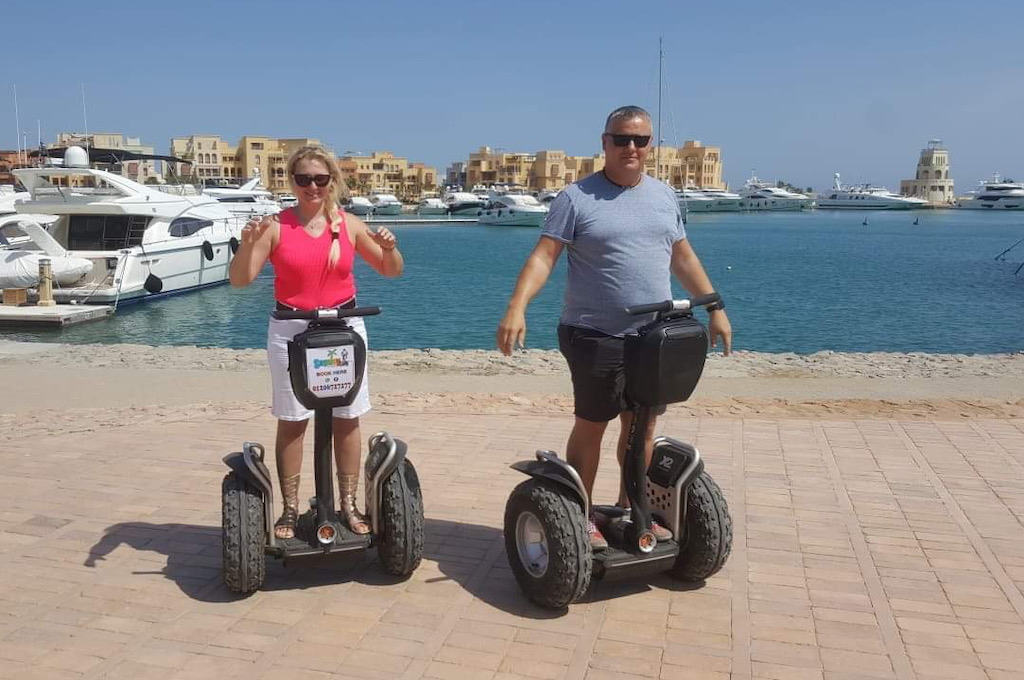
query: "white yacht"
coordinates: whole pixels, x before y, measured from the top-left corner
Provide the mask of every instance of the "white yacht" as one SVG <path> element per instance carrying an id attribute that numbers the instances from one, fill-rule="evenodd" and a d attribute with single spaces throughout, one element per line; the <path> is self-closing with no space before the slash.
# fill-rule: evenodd
<path id="1" fill-rule="evenodd" d="M 372 214 L 375 206 L 367 198 L 359 196 L 352 196 L 349 200 L 343 207 L 344 211 L 357 216 L 364 216 Z"/>
<path id="2" fill-rule="evenodd" d="M 925 207 L 928 201 L 918 198 L 898 195 L 882 187 L 873 187 L 868 184 L 860 186 L 851 186 L 845 187 L 841 184 L 839 172 L 834 174 L 834 186 L 831 192 L 827 192 L 817 195 L 817 208 L 840 209 L 909 209 Z"/>
<path id="3" fill-rule="evenodd" d="M 539 192 L 537 198 L 540 203 L 544 205 L 550 205 L 550 204 L 560 192 L 562 190 L 544 190 Z"/>
<path id="4" fill-rule="evenodd" d="M 446 214 L 448 209 L 444 202 L 439 198 L 435 197 L 428 197 L 420 200 L 414 211 L 417 215 L 439 215 Z"/>
<path id="5" fill-rule="evenodd" d="M 813 206 L 814 200 L 806 195 L 781 188 L 760 180 L 753 174 L 747 181 L 739 194 L 741 198 L 740 209 L 746 211 L 789 211 L 809 209 Z"/>
<path id="6" fill-rule="evenodd" d="M 293 207 L 298 204 L 298 199 L 294 195 L 290 193 L 286 193 L 278 196 L 277 200 L 282 209 L 288 209 Z"/>
<path id="7" fill-rule="evenodd" d="M 77 278 L 59 278 L 52 294 L 58 303 L 122 304 L 157 298 L 226 283 L 229 263 L 246 220 L 231 213 L 226 206 L 209 196 L 175 196 L 137 183 L 119 175 L 90 168 L 86 151 L 78 147 L 69 147 L 62 167 L 15 169 L 14 174 L 30 193 L 30 199 L 14 205 L 18 214 L 0 218 L 6 236 L 10 228 L 29 241 L 12 246 L 8 250 L 44 253 L 50 257 L 88 260 L 88 271 Z M 56 216 L 54 223 L 45 230 L 27 215 L 40 213 Z"/>
<path id="8" fill-rule="evenodd" d="M 956 204 L 958 208 L 970 209 L 1005 210 L 1024 210 L 1024 183 L 1001 181 L 999 174 L 994 174 L 992 180 L 985 182 L 980 182 L 978 189 L 957 200 Z"/>
<path id="9" fill-rule="evenodd" d="M 272 193 L 261 186 L 258 172 L 256 176 L 237 188 L 229 187 L 204 187 L 202 195 L 210 196 L 225 204 L 229 211 L 235 214 L 249 219 L 262 217 L 279 213 L 282 207 L 274 200 Z"/>
<path id="10" fill-rule="evenodd" d="M 478 221 L 479 225 L 498 226 L 510 226 L 541 227 L 549 210 L 548 207 L 542 204 L 533 196 L 526 194 L 505 194 L 492 197 L 481 213 Z"/>
<path id="11" fill-rule="evenodd" d="M 681 190 L 676 191 L 677 199 L 683 214 L 694 213 L 711 212 L 714 204 L 713 199 L 703 193 L 703 192 L 692 187 L 688 187 Z"/>
<path id="12" fill-rule="evenodd" d="M 402 204 L 394 195 L 386 193 L 372 193 L 369 200 L 373 207 L 373 215 L 386 215 L 390 216 L 399 215 L 402 210 Z"/>
<path id="13" fill-rule="evenodd" d="M 466 192 L 455 191 L 447 193 L 443 199 L 449 213 L 454 216 L 478 216 L 486 204 L 487 200 L 472 193 Z"/>
<path id="14" fill-rule="evenodd" d="M 736 212 L 740 210 L 741 197 L 737 194 L 726 190 L 718 189 L 701 188 L 700 192 L 712 201 L 710 208 L 710 212 Z"/>

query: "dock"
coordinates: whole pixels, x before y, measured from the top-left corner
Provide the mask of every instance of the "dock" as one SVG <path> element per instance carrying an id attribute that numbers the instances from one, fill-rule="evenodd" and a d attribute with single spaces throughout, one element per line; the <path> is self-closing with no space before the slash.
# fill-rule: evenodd
<path id="1" fill-rule="evenodd" d="M 24 305 L 18 306 L 6 305 L 0 306 L 0 327 L 30 327 L 61 328 L 72 325 L 109 318 L 114 314 L 114 307 L 110 305 L 84 305 L 59 304 L 52 306 Z"/>
<path id="2" fill-rule="evenodd" d="M 478 217 L 452 217 L 444 215 L 423 217 L 404 215 L 399 215 L 395 216 L 365 216 L 361 218 L 368 224 L 393 225 L 403 226 L 412 225 L 435 226 L 449 224 L 468 224 L 478 222 Z"/>

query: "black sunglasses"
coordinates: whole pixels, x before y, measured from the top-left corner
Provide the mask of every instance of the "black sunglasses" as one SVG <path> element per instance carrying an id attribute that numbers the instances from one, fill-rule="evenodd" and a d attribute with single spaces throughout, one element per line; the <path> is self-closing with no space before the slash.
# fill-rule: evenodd
<path id="1" fill-rule="evenodd" d="M 293 174 L 293 177 L 296 184 L 300 187 L 308 187 L 310 184 L 315 182 L 316 186 L 321 188 L 327 186 L 331 178 L 329 174 L 318 174 L 314 175 L 308 174 Z"/>
<path id="2" fill-rule="evenodd" d="M 644 148 L 650 143 L 651 135 L 631 135 L 625 134 L 603 133 L 612 139 L 614 146 L 619 147 L 627 147 L 631 140 L 636 148 Z"/>

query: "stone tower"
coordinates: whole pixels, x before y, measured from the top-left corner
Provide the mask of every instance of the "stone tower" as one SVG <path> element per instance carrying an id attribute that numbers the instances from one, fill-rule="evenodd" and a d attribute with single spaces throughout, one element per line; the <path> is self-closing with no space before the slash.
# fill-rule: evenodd
<path id="1" fill-rule="evenodd" d="M 948 151 L 942 145 L 942 141 L 938 139 L 929 140 L 927 147 L 921 151 L 915 179 L 901 181 L 900 194 L 924 199 L 933 204 L 940 205 L 952 204 L 954 197 L 954 184 L 951 174 Z"/>

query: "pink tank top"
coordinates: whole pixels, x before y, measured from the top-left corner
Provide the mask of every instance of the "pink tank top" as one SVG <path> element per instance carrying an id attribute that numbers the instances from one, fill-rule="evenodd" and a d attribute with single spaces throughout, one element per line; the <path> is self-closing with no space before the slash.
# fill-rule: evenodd
<path id="1" fill-rule="evenodd" d="M 297 309 L 306 310 L 335 307 L 353 298 L 356 292 L 353 270 L 354 249 L 349 240 L 343 212 L 339 211 L 340 224 L 338 236 L 340 256 L 334 268 L 328 266 L 328 256 L 332 241 L 332 231 L 328 228 L 317 238 L 310 237 L 292 210 L 288 209 L 279 213 L 280 227 L 280 237 L 278 245 L 269 258 L 275 270 L 274 292 L 276 301 Z"/>

